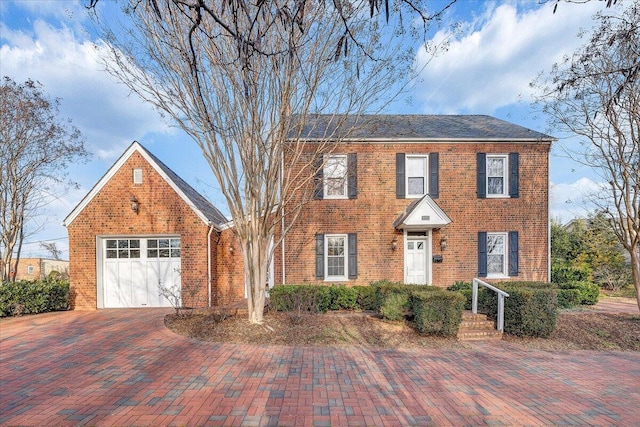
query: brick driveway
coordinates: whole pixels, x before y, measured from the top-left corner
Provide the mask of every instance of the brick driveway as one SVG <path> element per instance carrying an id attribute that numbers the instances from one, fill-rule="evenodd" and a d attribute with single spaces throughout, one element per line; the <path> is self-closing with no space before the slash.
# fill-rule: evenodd
<path id="1" fill-rule="evenodd" d="M 475 344 L 467 350 L 444 351 L 428 350 L 379 350 L 266 347 L 205 343 L 177 336 L 163 327 L 162 319 L 166 310 L 147 309 L 52 313 L 0 321 L 0 425 L 191 425 L 276 426 L 299 425 L 317 426 L 414 425 L 640 425 L 640 352 L 567 352 L 526 351 L 505 342 Z"/>

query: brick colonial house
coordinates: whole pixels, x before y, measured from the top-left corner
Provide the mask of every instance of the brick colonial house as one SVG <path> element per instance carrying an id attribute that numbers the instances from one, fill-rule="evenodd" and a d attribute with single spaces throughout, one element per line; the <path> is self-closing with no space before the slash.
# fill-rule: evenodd
<path id="1" fill-rule="evenodd" d="M 549 280 L 549 151 L 554 138 L 489 116 L 378 115 L 347 119 L 348 135 L 340 135 L 340 144 L 320 160 L 313 197 L 279 247 L 275 248 L 268 285 L 287 283 L 338 283 L 348 285 L 366 285 L 380 279 L 441 286 L 482 276 L 490 280 Z M 75 308 L 168 306 L 157 285 L 182 287 L 183 305 L 203 305 L 240 300 L 245 296 L 241 251 L 233 237 L 233 225 L 214 207 L 141 145 L 134 142 L 65 220 L 70 240 L 70 270 Z M 303 136 L 310 146 L 331 129 L 331 116 L 320 116 Z"/>

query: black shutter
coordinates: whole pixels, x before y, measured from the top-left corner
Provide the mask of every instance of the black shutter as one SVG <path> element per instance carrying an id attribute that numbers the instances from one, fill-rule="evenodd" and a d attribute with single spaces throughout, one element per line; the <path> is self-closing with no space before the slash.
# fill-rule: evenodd
<path id="1" fill-rule="evenodd" d="M 439 197 L 439 155 L 436 151 L 436 153 L 429 153 L 429 193 L 430 197 L 435 199 Z"/>
<path id="2" fill-rule="evenodd" d="M 323 156 L 319 155 L 317 159 L 315 164 L 316 172 L 314 179 L 314 191 L 313 195 L 314 199 L 323 199 Z"/>
<path id="3" fill-rule="evenodd" d="M 356 279 L 358 274 L 357 267 L 357 233 L 349 233 L 348 236 L 348 279 Z"/>
<path id="4" fill-rule="evenodd" d="M 357 186 L 357 153 L 349 153 L 347 157 L 347 169 L 348 191 L 348 199 L 357 199 L 357 195 L 358 191 Z"/>
<path id="5" fill-rule="evenodd" d="M 478 232 L 478 277 L 487 277 L 487 232 Z"/>
<path id="6" fill-rule="evenodd" d="M 316 245 L 315 249 L 316 255 L 316 279 L 324 279 L 324 234 L 316 234 L 315 245 Z"/>
<path id="7" fill-rule="evenodd" d="M 477 198 L 486 198 L 486 153 L 477 153 Z"/>
<path id="8" fill-rule="evenodd" d="M 510 231 L 509 234 L 509 276 L 518 276 L 518 272 L 519 268 L 518 263 L 518 231 Z"/>
<path id="9" fill-rule="evenodd" d="M 509 193 L 510 197 L 515 198 L 519 198 L 519 153 L 510 153 L 509 156 Z"/>
<path id="10" fill-rule="evenodd" d="M 405 153 L 396 153 L 396 198 L 401 199 L 405 198 Z"/>

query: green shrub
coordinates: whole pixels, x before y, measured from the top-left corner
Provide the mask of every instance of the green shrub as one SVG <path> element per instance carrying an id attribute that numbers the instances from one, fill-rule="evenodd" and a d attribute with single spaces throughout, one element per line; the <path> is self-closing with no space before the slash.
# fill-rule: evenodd
<path id="1" fill-rule="evenodd" d="M 587 281 L 591 279 L 592 271 L 588 265 L 577 266 L 560 263 L 553 263 L 551 271 L 551 282 L 557 284 L 575 281 Z"/>
<path id="2" fill-rule="evenodd" d="M 404 293 L 389 293 L 384 299 L 380 307 L 379 311 L 383 319 L 393 321 L 403 320 L 409 309 L 409 295 Z"/>
<path id="3" fill-rule="evenodd" d="M 597 303 L 599 296 L 600 289 L 598 285 L 594 283 L 587 281 L 570 281 L 559 285 L 561 290 L 577 290 L 579 294 L 578 304 L 587 305 L 593 305 Z"/>
<path id="4" fill-rule="evenodd" d="M 414 314 L 414 326 L 420 334 L 429 335 L 454 336 L 457 334 L 462 318 L 462 313 L 465 302 L 465 298 L 460 292 L 448 292 L 441 291 L 437 292 L 412 292 L 410 300 L 411 309 Z"/>
<path id="5" fill-rule="evenodd" d="M 270 290 L 270 296 L 271 306 L 278 311 L 294 311 L 302 313 L 322 313 L 327 311 L 330 305 L 331 297 L 331 292 L 328 286 L 304 285 L 278 285 Z"/>
<path id="6" fill-rule="evenodd" d="M 22 281 L 5 283 L 0 286 L 0 317 L 13 316 L 25 314 L 34 314 L 51 311 L 69 310 L 69 282 L 52 278 L 39 281 Z"/>
<path id="7" fill-rule="evenodd" d="M 357 307 L 362 310 L 377 310 L 376 301 L 376 288 L 373 286 L 355 286 L 351 288 L 354 289 L 358 292 L 357 301 Z"/>
<path id="8" fill-rule="evenodd" d="M 570 308 L 581 304 L 581 297 L 579 289 L 558 289 L 558 295 L 557 293 L 558 302 L 558 306 L 562 308 Z"/>
<path id="9" fill-rule="evenodd" d="M 449 291 L 462 293 L 461 294 L 465 297 L 466 301 L 465 300 L 464 310 L 472 310 L 472 282 L 457 281 L 446 289 Z"/>
<path id="10" fill-rule="evenodd" d="M 499 284 L 499 287 L 509 293 L 509 297 L 505 298 L 504 327 L 506 333 L 519 336 L 547 337 L 555 330 L 557 321 L 557 288 L 552 284 L 540 282 L 504 282 Z M 483 303 L 487 314 L 495 320 L 497 316 L 497 296 L 491 291 L 491 297 L 483 296 Z"/>

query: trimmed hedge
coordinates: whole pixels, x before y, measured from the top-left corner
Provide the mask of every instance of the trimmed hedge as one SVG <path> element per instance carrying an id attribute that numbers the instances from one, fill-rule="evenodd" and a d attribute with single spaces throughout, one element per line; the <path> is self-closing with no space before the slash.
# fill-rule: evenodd
<path id="1" fill-rule="evenodd" d="M 582 281 L 590 281 L 592 274 L 591 268 L 588 265 L 576 266 L 559 263 L 553 263 L 551 271 L 551 282 L 558 284 L 569 282 Z"/>
<path id="2" fill-rule="evenodd" d="M 21 281 L 4 283 L 0 285 L 0 317 L 15 316 L 26 314 L 34 314 L 53 311 L 61 311 L 69 309 L 69 285 L 68 281 L 51 278 L 39 281 Z"/>
<path id="3" fill-rule="evenodd" d="M 448 291 L 457 292 L 461 293 L 465 298 L 464 310 L 472 310 L 472 282 L 456 281 L 454 284 L 446 288 Z"/>
<path id="4" fill-rule="evenodd" d="M 560 292 L 559 290 L 559 299 L 561 298 L 560 293 L 567 292 L 576 293 L 572 291 L 577 291 L 578 294 L 577 303 L 573 305 L 593 305 L 597 303 L 599 296 L 600 289 L 597 284 L 587 281 L 572 281 L 559 284 Z"/>
<path id="5" fill-rule="evenodd" d="M 442 291 L 438 292 L 414 292 L 411 294 L 410 303 L 414 316 L 414 326 L 420 334 L 429 335 L 454 336 L 457 334 L 462 318 L 462 313 L 465 302 L 465 297 L 459 293 L 451 292 Z"/>
<path id="6" fill-rule="evenodd" d="M 357 301 L 357 307 L 363 310 L 377 310 L 377 305 L 376 288 L 373 286 L 355 286 L 350 289 L 354 289 L 358 292 Z"/>

